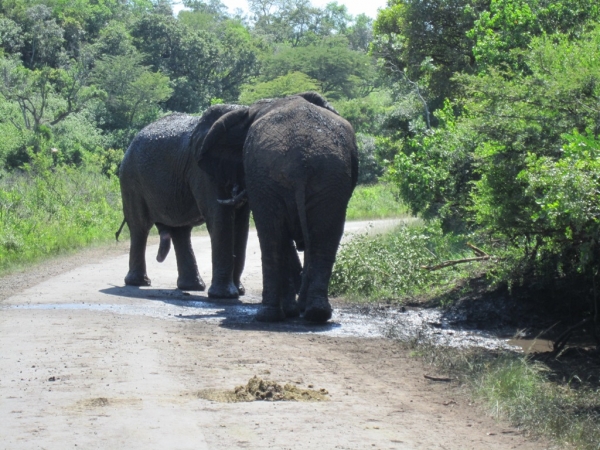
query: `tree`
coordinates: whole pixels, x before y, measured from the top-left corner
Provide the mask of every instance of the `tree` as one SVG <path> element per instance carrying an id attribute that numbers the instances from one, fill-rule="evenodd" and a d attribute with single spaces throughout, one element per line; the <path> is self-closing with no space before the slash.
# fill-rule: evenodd
<path id="1" fill-rule="evenodd" d="M 24 38 L 22 28 L 14 21 L 1 15 L 0 16 L 0 49 L 2 49 L 9 54 L 19 52 L 24 43 Z"/>
<path id="2" fill-rule="evenodd" d="M 215 32 L 194 28 L 197 24 L 187 16 L 186 20 L 179 21 L 173 17 L 151 12 L 142 16 L 136 22 L 131 33 L 136 47 L 144 56 L 144 63 L 151 66 L 154 71 L 160 71 L 170 78 L 174 93 L 166 104 L 167 109 L 185 112 L 198 112 L 210 105 L 211 99 L 216 98 L 232 101 L 237 98 L 241 84 L 255 74 L 256 52 L 249 33 L 238 20 L 224 19 Z"/>
<path id="3" fill-rule="evenodd" d="M 52 16 L 52 12 L 50 8 L 42 4 L 38 4 L 31 7 L 26 10 L 26 27 L 25 31 L 26 41 L 24 49 L 24 62 L 31 68 L 40 67 L 45 65 L 56 66 L 59 61 L 59 56 L 61 52 L 64 41 L 63 35 L 64 31 Z"/>
<path id="4" fill-rule="evenodd" d="M 488 11 L 483 11 L 473 25 L 467 36 L 474 41 L 473 52 L 480 70 L 502 66 L 515 72 L 530 71 L 524 62 L 524 55 L 513 50 L 526 50 L 533 37 L 545 34 L 561 33 L 574 38 L 578 37 L 600 19 L 600 6 L 596 0 L 571 0 L 567 1 L 543 0 L 492 0 Z"/>
<path id="5" fill-rule="evenodd" d="M 380 11 L 374 25 L 374 40 L 372 46 L 372 54 L 381 60 L 385 72 L 396 80 L 403 78 L 427 87 L 430 93 L 427 101 L 432 111 L 443 105 L 443 99 L 455 96 L 456 84 L 450 80 L 455 73 L 473 73 L 475 60 L 472 51 L 472 39 L 465 35 L 472 27 L 479 14 L 487 8 L 489 0 L 434 0 L 430 1 L 410 0 L 390 0 L 388 8 Z"/>
<path id="6" fill-rule="evenodd" d="M 360 14 L 355 19 L 354 23 L 346 30 L 345 34 L 349 41 L 350 46 L 353 50 L 366 52 L 369 50 L 369 46 L 373 38 L 373 19 L 372 19 L 364 14 Z"/>
<path id="7" fill-rule="evenodd" d="M 308 91 L 318 91 L 318 81 L 310 78 L 308 75 L 300 72 L 293 72 L 274 79 L 275 80 L 260 83 L 250 84 L 243 86 L 239 98 L 239 102 L 243 104 L 250 104 L 258 100 L 266 98 L 276 98 Z"/>
<path id="8" fill-rule="evenodd" d="M 309 0 L 249 0 L 249 8 L 253 16 L 255 33 L 263 36 L 269 41 L 275 43 L 288 43 L 294 47 L 302 44 L 308 35 L 316 34 L 320 17 L 320 10 L 312 6 Z"/>
<path id="9" fill-rule="evenodd" d="M 169 84 L 169 78 L 159 72 L 151 72 L 147 66 L 142 66 L 142 56 L 136 52 L 128 55 L 106 56 L 98 61 L 94 70 L 94 80 L 97 84 L 106 94 L 106 106 L 108 114 L 105 119 L 108 125 L 113 128 L 127 128 L 136 125 L 144 125 L 156 119 L 159 112 L 158 104 L 167 100 L 171 95 L 173 91 Z"/>
<path id="10" fill-rule="evenodd" d="M 283 50 L 264 61 L 262 71 L 263 79 L 270 80 L 294 71 L 300 71 L 319 82 L 319 91 L 332 98 L 350 97 L 367 95 L 374 88 L 376 76 L 369 57 L 361 52 L 354 51 L 349 48 L 347 39 L 343 36 L 335 36 L 324 39 L 317 44 L 304 47 L 290 47 Z"/>
<path id="11" fill-rule="evenodd" d="M 12 121 L 16 128 L 24 128 L 38 132 L 43 125 L 53 126 L 60 122 L 70 115 L 81 111 L 88 101 L 95 97 L 97 93 L 95 89 L 86 85 L 90 74 L 83 63 L 74 61 L 59 69 L 54 69 L 47 67 L 35 70 L 29 70 L 16 58 L 1 58 L 0 63 L 0 93 L 7 101 L 16 103 L 20 107 L 22 120 L 20 123 Z"/>

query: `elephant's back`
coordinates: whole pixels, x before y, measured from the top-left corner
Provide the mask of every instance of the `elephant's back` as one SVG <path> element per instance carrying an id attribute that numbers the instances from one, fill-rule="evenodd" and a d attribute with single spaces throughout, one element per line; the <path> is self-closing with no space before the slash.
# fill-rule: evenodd
<path id="1" fill-rule="evenodd" d="M 123 164 L 132 163 L 140 157 L 143 161 L 135 161 L 136 164 L 153 162 L 154 157 L 164 161 L 165 158 L 176 157 L 189 145 L 192 133 L 200 121 L 200 117 L 192 116 L 184 114 L 175 113 L 164 117 L 142 129 L 135 137 L 128 148 L 124 157 Z"/>
<path id="2" fill-rule="evenodd" d="M 331 111 L 300 99 L 272 111 L 255 122 L 250 129 L 246 143 L 245 163 L 247 172 L 260 170 L 269 172 L 261 174 L 284 184 L 296 185 L 298 180 L 310 184 L 319 183 L 334 178 L 343 183 L 353 178 L 353 161 L 357 156 L 355 136 L 351 125 L 343 118 Z"/>
<path id="3" fill-rule="evenodd" d="M 171 114 L 147 126 L 136 135 L 125 154 L 119 170 L 121 189 L 124 200 L 128 198 L 130 203 L 143 202 L 147 207 L 147 212 L 153 222 L 160 222 L 169 225 L 170 221 L 195 223 L 201 221 L 201 215 L 197 208 L 195 200 L 186 180 L 189 168 L 193 162 L 190 154 L 189 147 L 192 133 L 200 121 L 200 117 L 178 114 Z"/>

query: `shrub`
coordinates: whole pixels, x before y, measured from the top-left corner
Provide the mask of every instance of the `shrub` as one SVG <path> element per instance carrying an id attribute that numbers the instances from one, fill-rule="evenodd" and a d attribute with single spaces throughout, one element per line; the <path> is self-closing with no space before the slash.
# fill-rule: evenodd
<path id="1" fill-rule="evenodd" d="M 422 266 L 436 264 L 443 260 L 457 257 L 462 241 L 449 235 L 443 236 L 438 223 L 426 227 L 419 225 L 410 226 L 404 225 L 387 234 L 372 236 L 365 234 L 358 235 L 342 245 L 338 253 L 330 284 L 330 295 L 346 295 L 370 300 L 399 299 L 440 290 L 457 279 L 465 268 L 453 267 L 436 271 L 423 270 Z"/>

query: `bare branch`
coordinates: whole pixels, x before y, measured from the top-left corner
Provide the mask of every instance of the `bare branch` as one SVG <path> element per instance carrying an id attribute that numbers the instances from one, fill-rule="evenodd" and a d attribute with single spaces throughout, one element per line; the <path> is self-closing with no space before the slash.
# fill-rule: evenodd
<path id="1" fill-rule="evenodd" d="M 448 260 L 436 265 L 432 266 L 421 266 L 421 269 L 425 270 L 434 271 L 439 269 L 464 263 L 479 261 L 483 261 L 490 260 L 492 257 L 488 255 L 486 256 L 480 256 L 471 258 L 467 258 L 455 260 Z"/>

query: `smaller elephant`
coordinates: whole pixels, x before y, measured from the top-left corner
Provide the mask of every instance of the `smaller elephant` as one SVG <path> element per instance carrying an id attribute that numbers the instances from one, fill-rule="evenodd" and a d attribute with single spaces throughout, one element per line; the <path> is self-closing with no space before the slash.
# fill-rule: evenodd
<path id="1" fill-rule="evenodd" d="M 249 223 L 249 206 L 236 200 L 236 206 L 229 206 L 218 201 L 238 193 L 238 187 L 224 183 L 217 183 L 197 166 L 198 152 L 204 138 L 215 121 L 225 114 L 243 107 L 232 105 L 217 105 L 210 108 L 200 117 L 181 114 L 173 114 L 162 118 L 146 127 L 136 135 L 124 156 L 119 171 L 124 217 L 130 229 L 131 241 L 129 264 L 129 271 L 125 279 L 126 285 L 149 286 L 151 282 L 146 273 L 145 250 L 149 231 L 154 224 L 160 232 L 160 241 L 157 259 L 160 263 L 166 258 L 172 241 L 175 248 L 178 272 L 177 288 L 184 290 L 205 290 L 205 284 L 200 276 L 191 244 L 192 227 L 206 223 L 211 239 L 213 269 L 211 286 L 208 292 L 209 297 L 234 298 L 244 294 L 244 288 L 240 281 L 244 265 Z"/>
<path id="2" fill-rule="evenodd" d="M 343 232 L 347 205 L 357 182 L 358 162 L 355 134 L 350 124 L 345 120 L 317 93 L 305 93 L 280 99 L 258 101 L 247 109 L 228 112 L 214 123 L 204 140 L 199 157 L 199 165 L 222 182 L 245 187 L 257 230 L 262 254 L 263 282 L 263 301 L 256 318 L 261 321 L 277 321 L 303 313 L 306 320 L 323 323 L 331 318 L 332 309 L 328 299 L 328 287 L 337 251 Z M 298 305 L 295 299 L 300 269 L 296 248 L 305 251 Z M 243 173 L 226 171 L 227 165 L 243 163 Z"/>

